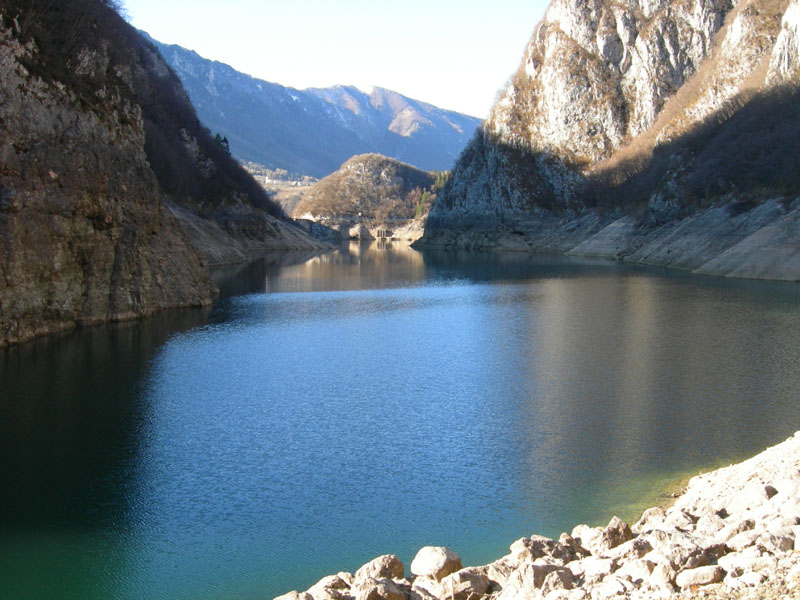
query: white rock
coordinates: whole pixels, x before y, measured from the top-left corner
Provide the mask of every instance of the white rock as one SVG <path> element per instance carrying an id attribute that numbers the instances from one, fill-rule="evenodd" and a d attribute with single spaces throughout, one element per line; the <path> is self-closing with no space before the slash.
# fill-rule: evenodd
<path id="1" fill-rule="evenodd" d="M 649 579 L 649 583 L 651 587 L 659 589 L 665 589 L 669 591 L 672 591 L 677 573 L 669 564 L 665 563 L 655 564 Z"/>
<path id="2" fill-rule="evenodd" d="M 701 516 L 695 525 L 695 533 L 700 536 L 715 537 L 727 526 L 724 520 L 716 514 L 713 513 Z"/>
<path id="3" fill-rule="evenodd" d="M 729 515 L 734 516 L 740 516 L 744 517 L 748 512 L 761 506 L 778 492 L 770 485 L 758 482 L 754 482 L 745 486 L 742 490 L 735 494 L 725 507 Z"/>
<path id="4" fill-rule="evenodd" d="M 545 579 L 550 573 L 555 571 L 564 570 L 562 565 L 542 559 L 539 559 L 533 562 L 526 562 L 507 579 L 506 584 L 503 589 L 497 597 L 497 600 L 518 600 L 521 598 L 529 598 L 538 594 L 540 589 L 544 583 Z"/>
<path id="5" fill-rule="evenodd" d="M 680 572 L 676 578 L 676 585 L 682 589 L 692 586 L 701 586 L 721 582 L 724 576 L 724 570 L 718 565 L 712 566 L 705 566 Z"/>
<path id="6" fill-rule="evenodd" d="M 366 578 L 381 579 L 398 579 L 404 577 L 404 566 L 402 562 L 396 555 L 391 554 L 387 554 L 378 557 L 360 567 L 356 572 L 354 576 L 356 581 Z"/>
<path id="7" fill-rule="evenodd" d="M 476 600 L 480 598 L 487 592 L 489 585 L 489 580 L 487 576 L 478 569 L 472 568 L 462 569 L 443 578 L 439 583 L 443 594 L 438 597 L 450 600 Z"/>
<path id="8" fill-rule="evenodd" d="M 395 583 L 388 579 L 377 580 L 372 578 L 367 577 L 357 581 L 355 585 L 351 588 L 355 600 L 407 600 L 407 596 L 401 588 Z"/>
<path id="9" fill-rule="evenodd" d="M 542 584 L 540 595 L 543 597 L 556 590 L 571 590 L 574 586 L 574 579 L 571 572 L 567 568 L 562 568 L 553 571 L 547 574 Z"/>
<path id="10" fill-rule="evenodd" d="M 606 552 L 605 557 L 614 558 L 621 564 L 628 561 L 641 558 L 653 550 L 651 544 L 644 538 L 639 537 L 628 541 Z"/>
<path id="11" fill-rule="evenodd" d="M 635 532 L 641 532 L 663 527 L 663 523 L 666 517 L 666 513 L 662 507 L 653 507 L 644 511 L 641 518 L 632 528 Z"/>
<path id="12" fill-rule="evenodd" d="M 639 584 L 650 580 L 652 572 L 657 564 L 642 558 L 640 558 L 626 563 L 614 573 L 619 576 L 630 579 L 633 582 Z"/>
<path id="13" fill-rule="evenodd" d="M 786 581 L 790 588 L 796 588 L 800 587 L 800 564 L 796 564 L 791 568 L 787 574 Z"/>
<path id="14" fill-rule="evenodd" d="M 438 580 L 462 568 L 461 560 L 459 556 L 447 548 L 434 546 L 427 546 L 420 549 L 413 560 L 410 566 L 411 573 L 418 576 L 429 577 Z"/>
<path id="15" fill-rule="evenodd" d="M 610 558 L 601 558 L 592 556 L 578 561 L 577 567 L 581 574 L 579 575 L 574 571 L 573 572 L 577 576 L 581 576 L 588 582 L 598 582 L 608 575 L 614 572 L 617 567 L 617 563 L 616 559 Z M 568 563 L 567 567 L 571 570 L 573 563 Z"/>
<path id="16" fill-rule="evenodd" d="M 310 593 L 304 592 L 299 592 L 295 590 L 274 598 L 274 600 L 314 600 Z"/>
<path id="17" fill-rule="evenodd" d="M 348 573 L 342 573 L 329 576 L 323 578 L 306 591 L 313 596 L 314 600 L 347 600 L 350 596 L 350 589 L 352 581 L 352 576 Z"/>

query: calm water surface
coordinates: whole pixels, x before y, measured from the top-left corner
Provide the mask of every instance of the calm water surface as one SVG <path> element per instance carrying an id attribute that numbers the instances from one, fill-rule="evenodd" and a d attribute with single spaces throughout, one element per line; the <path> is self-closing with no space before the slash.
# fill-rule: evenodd
<path id="1" fill-rule="evenodd" d="M 354 246 L 318 257 L 288 256 L 216 272 L 223 296 L 213 310 L 173 312 L 135 324 L 91 329 L 0 351 L 0 590 L 10 599 L 256 599 L 305 588 L 327 573 L 353 569 L 376 555 L 393 551 L 407 563 L 422 544 L 447 545 L 473 565 L 499 558 L 514 539 L 534 532 L 554 536 L 580 522 L 601 523 L 617 512 L 628 518 L 657 499 L 669 480 L 754 453 L 800 429 L 800 285 L 705 278 L 594 261 L 508 256 L 422 255 L 411 250 Z"/>

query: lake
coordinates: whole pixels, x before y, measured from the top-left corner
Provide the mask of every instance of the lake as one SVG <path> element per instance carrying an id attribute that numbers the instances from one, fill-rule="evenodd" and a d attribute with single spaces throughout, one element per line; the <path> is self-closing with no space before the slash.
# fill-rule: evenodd
<path id="1" fill-rule="evenodd" d="M 515 539 L 535 533 L 555 536 L 579 523 L 602 524 L 616 513 L 632 521 L 680 478 L 754 454 L 800 430 L 800 285 L 708 278 L 598 260 L 520 255 L 422 254 L 404 247 L 354 244 L 320 256 L 287 255 L 218 270 L 214 275 L 222 294 L 213 309 L 172 311 L 135 323 L 89 328 L 0 351 L 0 589 L 11 599 L 261 599 L 307 587 L 326 574 L 354 569 L 379 554 L 396 553 L 408 564 L 421 545 L 446 545 L 469 565 L 498 559 Z"/>

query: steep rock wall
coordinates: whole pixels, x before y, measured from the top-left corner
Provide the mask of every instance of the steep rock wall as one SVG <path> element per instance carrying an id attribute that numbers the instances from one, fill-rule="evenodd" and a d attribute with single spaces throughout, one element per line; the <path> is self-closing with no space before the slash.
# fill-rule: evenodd
<path id="1" fill-rule="evenodd" d="M 793 150 L 800 142 L 797 108 L 799 70 L 798 5 L 797 0 L 670 0 L 612 3 L 595 0 L 554 0 L 525 50 L 522 63 L 491 112 L 490 117 L 458 160 L 453 176 L 431 212 L 420 246 L 500 248 L 583 253 L 704 270 L 720 274 L 795 279 L 800 263 L 799 239 L 784 225 L 797 217 L 795 198 L 800 197 L 800 179 L 790 174 L 800 167 Z M 755 263 L 775 263 L 768 269 L 734 265 L 736 253 L 727 252 L 765 224 L 765 213 L 784 234 L 780 256 L 767 253 Z M 715 263 L 698 245 L 696 259 L 688 260 L 693 245 L 679 234 L 693 229 L 677 225 L 695 217 L 703 224 L 704 247 L 714 246 L 728 257 Z M 660 252 L 647 252 L 657 238 L 663 247 Z M 673 251 L 679 248 L 687 260 L 673 261 Z M 767 200 L 776 211 L 756 211 Z M 749 253 L 761 252 L 755 241 L 748 242 Z"/>
<path id="2" fill-rule="evenodd" d="M 119 102 L 111 112 L 86 110 L 64 86 L 32 77 L 19 60 L 35 50 L 20 45 L 5 28 L 0 36 L 0 206 L 0 346 L 81 324 L 132 318 L 173 306 L 193 306 L 210 304 L 214 290 L 203 258 L 190 246 L 174 218 L 162 209 L 156 179 L 149 167 L 144 150 L 144 129 L 140 109 L 131 103 Z"/>

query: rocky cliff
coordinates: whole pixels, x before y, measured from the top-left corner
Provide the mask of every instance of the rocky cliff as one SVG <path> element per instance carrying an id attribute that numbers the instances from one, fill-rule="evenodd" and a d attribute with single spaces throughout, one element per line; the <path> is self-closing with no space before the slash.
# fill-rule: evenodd
<path id="1" fill-rule="evenodd" d="M 287 227 L 278 210 L 201 127 L 178 81 L 152 46 L 147 45 L 114 11 L 111 2 L 103 0 L 30 1 L 4 0 L 0 5 L 0 279 L 0 346 L 82 324 L 133 318 L 169 307 L 207 305 L 215 295 L 206 258 L 191 244 L 175 216 L 161 201 L 168 198 L 208 228 L 226 231 L 225 241 L 259 235 L 261 229 L 276 221 Z M 298 231 L 297 238 L 309 239 Z"/>
<path id="2" fill-rule="evenodd" d="M 798 97 L 798 2 L 794 0 L 629 0 L 620 4 L 596 0 L 553 0 L 525 50 L 523 59 L 484 125 L 463 153 L 427 222 L 424 246 L 496 247 L 592 254 L 726 275 L 800 279 L 799 223 L 800 162 L 794 149 L 800 145 Z"/>
<path id="3" fill-rule="evenodd" d="M 387 89 L 360 90 L 351 86 L 299 90 L 260 80 L 239 72 L 227 65 L 206 59 L 180 46 L 163 44 L 151 39 L 180 78 L 206 126 L 228 138 L 235 156 L 272 168 L 282 168 L 294 173 L 322 177 L 331 173 L 352 156 L 364 153 L 380 153 L 426 170 L 449 169 L 480 123 L 480 119 L 433 106 Z"/>

